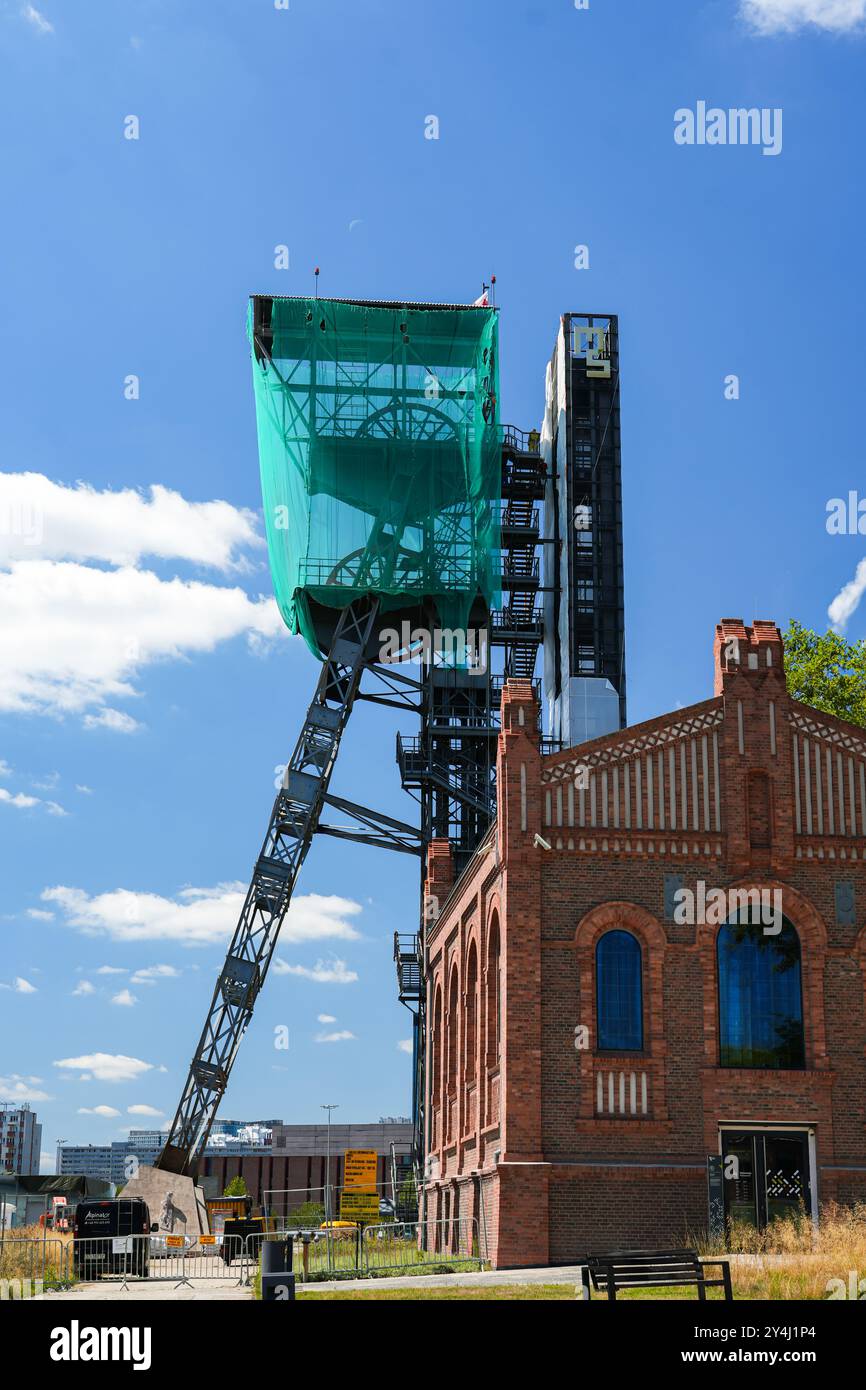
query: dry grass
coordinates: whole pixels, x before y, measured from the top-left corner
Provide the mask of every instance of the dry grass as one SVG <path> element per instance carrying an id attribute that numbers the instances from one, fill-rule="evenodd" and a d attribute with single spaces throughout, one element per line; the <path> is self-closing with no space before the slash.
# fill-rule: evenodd
<path id="1" fill-rule="evenodd" d="M 776 1220 L 762 1232 L 745 1224 L 735 1224 L 730 1230 L 727 1251 L 699 1239 L 696 1243 L 701 1255 L 741 1254 L 754 1257 L 750 1260 L 732 1260 L 732 1273 L 736 1297 L 746 1299 L 826 1299 L 834 1286 L 831 1281 L 841 1281 L 847 1290 L 852 1270 L 856 1275 L 856 1282 L 866 1279 L 866 1201 L 850 1207 L 829 1203 L 821 1207 L 818 1229 L 804 1213 Z"/>
<path id="2" fill-rule="evenodd" d="M 37 1224 L 6 1231 L 4 1240 L 0 1244 L 0 1280 L 42 1280 L 45 1285 L 57 1284 L 65 1277 L 67 1258 L 66 1247 L 72 1244 L 72 1232 L 43 1231 Z"/>

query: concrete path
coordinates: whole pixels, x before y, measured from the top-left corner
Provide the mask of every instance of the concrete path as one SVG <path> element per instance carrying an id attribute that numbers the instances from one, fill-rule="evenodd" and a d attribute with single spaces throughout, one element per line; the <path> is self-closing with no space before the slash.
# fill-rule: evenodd
<path id="1" fill-rule="evenodd" d="M 184 1285 L 176 1289 L 172 1281 L 131 1282 L 125 1288 L 118 1282 L 106 1280 L 77 1284 L 67 1291 L 51 1291 L 42 1296 L 42 1301 L 50 1300 L 65 1305 L 71 1302 L 94 1302 L 115 1301 L 119 1302 L 188 1301 L 250 1301 L 254 1295 L 251 1288 L 225 1284 L 202 1282 L 190 1286 Z"/>
<path id="2" fill-rule="evenodd" d="M 459 1286 L 470 1288 L 496 1287 L 537 1283 L 574 1285 L 577 1296 L 580 1280 L 580 1270 L 578 1266 L 563 1268 L 543 1268 L 434 1275 L 410 1275 L 372 1279 L 341 1280 L 303 1284 L 298 1280 L 297 1289 L 299 1296 L 306 1290 L 318 1293 L 379 1289 L 403 1289 Z M 204 1281 L 175 1288 L 173 1281 L 132 1282 L 124 1288 L 119 1282 L 104 1280 L 79 1284 L 66 1291 L 51 1291 L 42 1297 L 60 1303 L 98 1301 L 139 1302 L 162 1301 L 246 1301 L 254 1297 L 250 1288 Z"/>

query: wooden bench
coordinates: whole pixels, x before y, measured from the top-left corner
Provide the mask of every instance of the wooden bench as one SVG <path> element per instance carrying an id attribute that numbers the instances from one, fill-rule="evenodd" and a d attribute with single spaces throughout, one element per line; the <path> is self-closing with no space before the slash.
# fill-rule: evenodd
<path id="1" fill-rule="evenodd" d="M 707 1288 L 723 1287 L 726 1302 L 733 1298 L 729 1261 L 723 1259 L 702 1261 L 695 1250 L 680 1250 L 659 1251 L 620 1251 L 588 1256 L 581 1266 L 582 1300 L 591 1301 L 592 1291 L 607 1293 L 608 1301 L 615 1301 L 619 1291 L 637 1288 L 670 1287 L 696 1287 L 698 1300 L 705 1301 Z M 721 1268 L 721 1278 L 707 1278 L 706 1266 Z"/>

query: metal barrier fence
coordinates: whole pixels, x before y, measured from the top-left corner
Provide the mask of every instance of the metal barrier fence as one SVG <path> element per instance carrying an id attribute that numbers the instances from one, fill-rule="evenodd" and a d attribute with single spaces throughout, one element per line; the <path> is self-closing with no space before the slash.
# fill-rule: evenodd
<path id="1" fill-rule="evenodd" d="M 445 1267 L 459 1271 L 468 1268 L 480 1268 L 486 1260 L 479 1234 L 478 1221 L 473 1218 L 421 1223 L 392 1223 L 380 1226 L 369 1225 L 363 1230 L 362 1251 L 363 1272 L 401 1272 L 422 1267 Z"/>
<path id="2" fill-rule="evenodd" d="M 80 1281 L 111 1279 L 127 1284 L 133 1281 L 169 1281 L 179 1285 L 202 1281 L 216 1281 L 243 1284 L 246 1277 L 246 1252 L 242 1236 L 198 1237 L 137 1234 L 112 1238 L 92 1237 L 77 1240 L 67 1248 L 67 1274 Z"/>
<path id="3" fill-rule="evenodd" d="M 476 1219 L 418 1223 L 387 1222 L 325 1230 L 291 1228 L 242 1236 L 202 1237 L 170 1237 L 146 1234 L 61 1241 L 57 1239 L 4 1240 L 0 1245 L 0 1282 L 40 1285 L 45 1288 L 64 1288 L 78 1282 L 111 1280 L 123 1287 L 133 1282 L 170 1282 L 177 1286 L 208 1282 L 251 1285 L 260 1266 L 262 1244 L 266 1240 L 294 1238 L 294 1272 L 299 1283 L 335 1278 L 356 1278 L 406 1272 L 419 1268 L 451 1270 L 480 1267 L 486 1262 Z"/>
<path id="4" fill-rule="evenodd" d="M 0 1243 L 0 1285 L 14 1296 L 13 1285 L 34 1287 L 37 1283 L 44 1288 L 63 1287 L 68 1282 L 67 1265 L 67 1250 L 72 1243 L 58 1237 L 17 1239 L 6 1236 Z"/>

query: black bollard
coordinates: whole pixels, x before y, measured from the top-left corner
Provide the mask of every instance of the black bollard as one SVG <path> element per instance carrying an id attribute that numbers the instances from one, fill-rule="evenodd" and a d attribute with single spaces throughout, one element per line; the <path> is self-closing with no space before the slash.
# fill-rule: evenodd
<path id="1" fill-rule="evenodd" d="M 295 1301 L 295 1278 L 292 1272 L 293 1264 L 293 1236 L 274 1239 L 264 1239 L 261 1249 L 261 1289 L 262 1301 Z"/>

